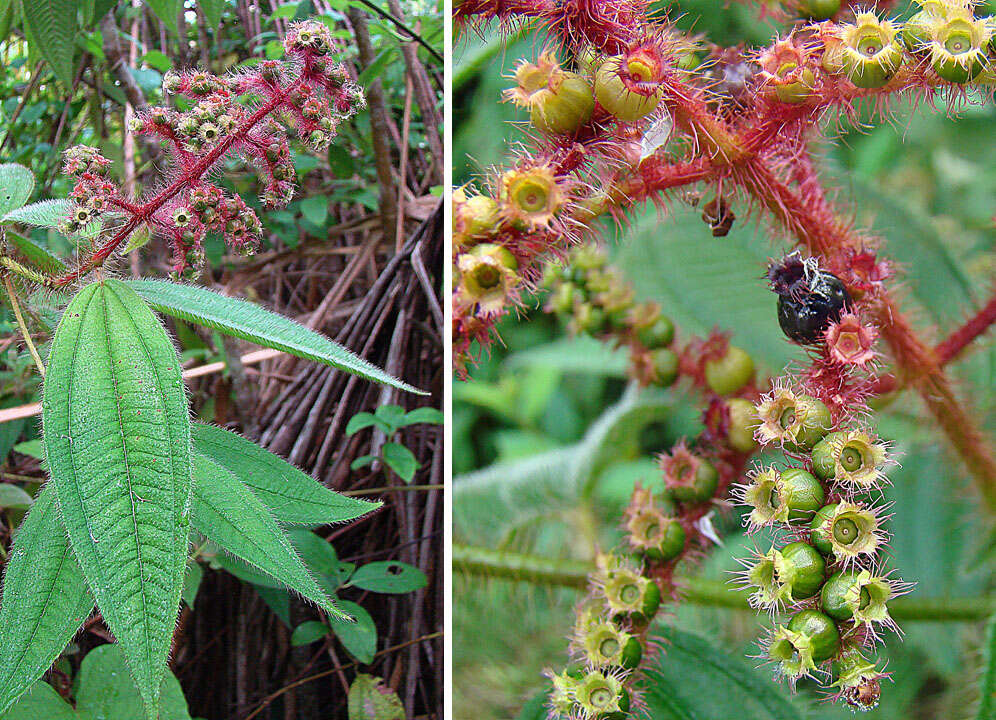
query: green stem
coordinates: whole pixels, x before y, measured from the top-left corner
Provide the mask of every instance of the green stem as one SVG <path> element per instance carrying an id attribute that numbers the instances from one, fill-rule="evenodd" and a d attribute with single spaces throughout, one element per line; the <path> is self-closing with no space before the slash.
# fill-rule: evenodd
<path id="1" fill-rule="evenodd" d="M 452 552 L 454 571 L 461 571 L 469 574 L 508 579 L 537 584 L 582 588 L 587 585 L 589 574 L 596 569 L 594 563 L 582 561 L 556 559 L 524 554 L 503 552 L 470 546 L 454 545 Z M 890 614 L 898 621 L 944 622 L 953 621 L 977 621 L 985 619 L 996 610 L 996 598 L 984 597 L 938 598 L 899 597 L 889 603 Z M 677 582 L 682 588 L 682 601 L 692 604 L 725 608 L 755 613 L 748 603 L 746 595 L 733 589 L 722 581 L 685 576 Z"/>
<path id="2" fill-rule="evenodd" d="M 26 323 L 21 310 L 13 284 L 8 276 L 4 273 L 3 281 L 6 292 L 14 312 L 17 324 L 22 334 L 24 340 L 42 378 L 45 378 L 45 366 L 32 340 Z"/>

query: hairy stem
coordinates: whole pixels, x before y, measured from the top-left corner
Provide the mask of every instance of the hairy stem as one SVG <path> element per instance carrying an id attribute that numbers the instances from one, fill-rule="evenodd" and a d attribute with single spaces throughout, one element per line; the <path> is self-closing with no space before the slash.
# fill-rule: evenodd
<path id="1" fill-rule="evenodd" d="M 987 331 L 996 321 L 996 292 L 984 307 L 934 348 L 934 352 L 940 365 L 944 366 L 957 357 L 968 345 Z"/>
<path id="2" fill-rule="evenodd" d="M 476 576 L 506 579 L 541 585 L 581 588 L 586 587 L 590 574 L 596 569 L 594 563 L 572 560 L 561 560 L 532 555 L 502 552 L 470 546 L 453 545 L 453 570 Z M 996 600 L 986 597 L 938 598 L 900 597 L 889 602 L 889 613 L 898 621 L 946 622 L 955 621 L 970 622 L 984 620 L 996 609 Z M 725 582 L 686 576 L 676 579 L 683 601 L 697 605 L 728 608 L 753 613 L 757 611 L 750 607 L 745 594 L 733 591 Z"/>
<path id="3" fill-rule="evenodd" d="M 45 366 L 32 340 L 18 301 L 16 291 L 9 276 L 4 274 L 3 279 L 4 287 L 13 309 L 17 324 L 25 341 L 27 347 L 33 359 L 42 378 L 45 378 Z"/>

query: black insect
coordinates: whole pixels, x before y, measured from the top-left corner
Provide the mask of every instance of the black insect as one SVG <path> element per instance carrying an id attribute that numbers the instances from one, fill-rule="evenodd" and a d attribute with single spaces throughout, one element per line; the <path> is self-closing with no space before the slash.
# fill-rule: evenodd
<path id="1" fill-rule="evenodd" d="M 774 292 L 778 295 L 778 318 L 781 329 L 794 342 L 805 345 L 819 343 L 830 322 L 839 320 L 842 312 L 850 308 L 852 300 L 842 281 L 831 273 L 820 269 L 814 259 L 803 260 L 796 252 L 770 265 L 768 269 L 768 279 Z"/>

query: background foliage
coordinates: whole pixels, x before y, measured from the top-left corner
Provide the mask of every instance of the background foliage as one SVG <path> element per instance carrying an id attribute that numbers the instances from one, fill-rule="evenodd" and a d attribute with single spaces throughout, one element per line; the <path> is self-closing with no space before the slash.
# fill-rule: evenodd
<path id="1" fill-rule="evenodd" d="M 384 718 L 441 715 L 442 575 L 440 571 L 442 440 L 438 407 L 441 390 L 441 313 L 438 297 L 442 247 L 441 206 L 442 4 L 428 0 L 304 0 L 300 2 L 225 0 L 118 2 L 111 0 L 0 0 L 0 163 L 20 163 L 36 177 L 29 201 L 66 197 L 72 182 L 58 173 L 63 149 L 74 144 L 94 145 L 113 162 L 112 174 L 138 195 L 162 182 L 163 159 L 155 145 L 136 144 L 124 129 L 134 109 L 162 103 L 161 80 L 166 71 L 202 67 L 218 74 L 282 56 L 282 36 L 292 20 L 314 17 L 330 26 L 350 75 L 367 90 L 368 108 L 341 127 L 327 154 L 317 157 L 292 140 L 299 191 L 285 210 L 265 212 L 259 207 L 256 172 L 238 162 L 229 163 L 220 182 L 257 210 L 264 227 L 263 247 L 252 259 L 228 255 L 220 238 L 207 239 L 208 268 L 196 281 L 227 294 L 245 296 L 324 332 L 392 374 L 432 393 L 429 400 L 395 392 L 291 357 L 252 358 L 256 347 L 170 319 L 185 367 L 204 370 L 186 385 L 196 419 L 239 431 L 292 461 L 332 488 L 386 501 L 384 509 L 355 526 L 293 529 L 293 543 L 322 586 L 359 619 L 356 624 L 328 623 L 318 612 L 208 542 L 198 547 L 188 577 L 165 695 L 168 718 L 361 718 L 376 705 Z M 130 717 L 142 707 L 100 617 L 93 617 L 39 687 L 4 717 Z M 0 424 L 0 561 L 43 476 L 36 420 L 25 418 Z M 0 410 L 38 400 L 37 377 L 5 305 L 0 308 Z M 168 251 L 156 240 L 112 263 L 111 274 L 162 277 L 169 269 Z M 29 326 L 44 355 L 65 297 L 35 293 L 29 304 Z M 7 225 L 63 258 L 74 254 L 70 242 L 53 229 Z M 384 427 L 346 429 L 350 417 L 375 412 Z"/>
<path id="2" fill-rule="evenodd" d="M 635 395 L 625 387 L 625 356 L 589 338 L 570 339 L 554 320 L 537 309 L 500 327 L 503 342 L 454 391 L 455 543 L 560 558 L 564 568 L 618 542 L 620 516 L 635 480 L 661 487 L 653 456 L 699 428 L 695 398 L 680 384 L 666 392 Z M 840 141 L 826 146 L 822 164 L 841 201 L 885 240 L 883 252 L 903 270 L 904 303 L 920 328 L 939 327 L 935 340 L 991 292 L 996 271 L 993 220 L 996 203 L 996 108 L 969 108 L 957 121 L 929 108 L 894 107 L 896 122 L 865 128 L 844 128 Z M 785 341 L 776 323 L 774 298 L 761 281 L 764 263 L 788 247 L 765 228 L 740 217 L 727 238 L 713 238 L 697 212 L 677 203 L 665 219 L 653 208 L 635 210 L 626 227 L 604 226 L 613 260 L 637 289 L 637 299 L 655 299 L 676 322 L 680 340 L 718 326 L 752 354 L 762 376 L 775 374 L 803 352 Z M 915 395 L 902 392 L 876 414 L 879 430 L 901 451 L 901 467 L 890 473 L 894 565 L 922 598 L 993 597 L 992 524 L 973 495 L 963 470 L 942 448 Z M 543 687 L 542 668 L 562 666 L 576 589 L 457 573 L 455 580 L 455 705 L 458 718 L 536 717 L 537 702 L 525 702 Z M 890 642 L 886 651 L 894 683 L 883 685 L 883 702 L 868 718 L 975 718 L 980 690 L 982 623 L 905 622 L 906 643 Z M 506 123 L 527 119 L 511 106 L 497 103 L 518 57 L 535 57 L 541 41 L 518 35 L 504 51 L 496 34 L 464 34 L 455 51 L 454 181 L 467 182 L 506 156 L 520 132 Z M 658 680 L 674 691 L 674 703 L 658 717 L 682 717 L 696 707 L 680 687 L 712 679 L 714 652 L 726 669 L 769 684 L 766 671 L 752 669 L 758 627 L 752 614 L 685 602 L 661 623 L 677 629 L 663 667 L 677 676 Z M 671 16 L 720 45 L 768 43 L 777 25 L 758 22 L 755 4 L 731 4 L 719 12 L 706 0 L 672 3 Z M 990 334 L 954 369 L 962 393 L 989 432 L 996 432 L 996 348 Z M 724 581 L 745 544 L 735 510 L 716 519 L 723 542 L 692 573 Z M 798 716 L 826 719 L 848 716 L 845 709 L 816 704 L 805 686 L 800 697 L 788 699 Z M 715 706 L 696 708 L 710 718 L 743 716 L 739 693 L 732 692 Z M 788 692 L 778 687 L 779 701 L 757 717 L 775 717 Z"/>

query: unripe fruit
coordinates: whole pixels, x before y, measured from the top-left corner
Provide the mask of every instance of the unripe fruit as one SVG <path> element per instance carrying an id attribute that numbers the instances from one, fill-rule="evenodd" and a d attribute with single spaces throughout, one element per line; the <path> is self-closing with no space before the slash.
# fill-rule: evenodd
<path id="1" fill-rule="evenodd" d="M 826 615 L 814 610 L 803 610 L 792 617 L 788 625 L 788 630 L 802 634 L 810 640 L 813 661 L 818 663 L 829 659 L 837 654 L 840 648 L 840 639 L 839 632 L 833 620 Z"/>
<path id="2" fill-rule="evenodd" d="M 871 600 L 868 590 L 862 587 L 858 590 L 858 573 L 853 571 L 841 571 L 830 577 L 821 590 L 821 606 L 824 613 L 837 620 L 843 621 L 850 620 L 854 615 L 854 610 L 851 606 L 852 601 L 848 596 L 857 593 L 858 609 L 863 609 L 867 607 Z"/>
<path id="3" fill-rule="evenodd" d="M 704 364 L 704 373 L 707 385 L 716 393 L 720 395 L 729 395 L 736 392 L 749 383 L 754 373 L 754 364 L 750 355 L 741 348 L 730 345 L 722 358 L 711 358 Z"/>
<path id="4" fill-rule="evenodd" d="M 757 436 L 765 442 L 779 442 L 790 451 L 809 451 L 827 434 L 833 422 L 830 412 L 826 405 L 817 399 L 807 395 L 799 394 L 784 388 L 776 388 L 772 393 L 764 397 L 757 407 L 757 414 L 759 421 Z"/>
<path id="5" fill-rule="evenodd" d="M 933 29 L 933 41 L 931 45 L 931 62 L 934 69 L 940 77 L 953 83 L 964 84 L 978 76 L 989 62 L 986 56 L 986 49 L 992 35 L 992 31 L 983 20 L 973 20 L 969 11 L 949 19 Z"/>
<path id="6" fill-rule="evenodd" d="M 666 347 L 672 343 L 674 336 L 674 326 L 671 320 L 667 317 L 663 316 L 659 316 L 651 326 L 641 328 L 638 332 L 637 336 L 641 344 L 652 350 L 657 348 Z"/>
<path id="7" fill-rule="evenodd" d="M 751 402 L 741 398 L 733 398 L 725 402 L 728 413 L 729 423 L 727 434 L 727 442 L 734 449 L 742 453 L 751 453 L 758 447 L 754 436 L 754 431 L 758 424 L 757 418 L 754 406 Z"/>
<path id="8" fill-rule="evenodd" d="M 638 56 L 625 57 L 615 56 L 606 59 L 600 66 L 596 74 L 594 88 L 595 95 L 600 105 L 613 116 L 625 122 L 634 122 L 653 112 L 660 102 L 663 92 L 659 86 L 646 93 L 638 92 L 629 88 L 621 75 L 626 72 L 634 81 L 651 86 L 655 82 L 654 70 L 646 59 Z"/>
<path id="9" fill-rule="evenodd" d="M 835 16 L 840 10 L 841 6 L 840 0 L 800 0 L 799 5 L 799 14 L 808 19 L 818 21 L 828 20 Z"/>
<path id="10" fill-rule="evenodd" d="M 775 555 L 775 571 L 780 582 L 789 586 L 792 598 L 799 600 L 811 597 L 818 592 L 824 581 L 825 560 L 812 546 L 803 542 L 796 542 L 788 544 Z"/>
<path id="11" fill-rule="evenodd" d="M 552 52 L 544 50 L 536 63 L 520 62 L 515 75 L 517 87 L 506 92 L 505 96 L 520 106 L 529 108 L 531 124 L 543 132 L 551 134 L 572 134 L 589 121 L 594 107 L 594 97 L 590 80 L 578 74 L 562 70 Z"/>
<path id="12" fill-rule="evenodd" d="M 866 89 L 882 87 L 891 79 L 902 63 L 903 51 L 898 42 L 896 27 L 889 20 L 881 20 L 872 13 L 861 13 L 855 19 L 855 24 L 845 26 L 841 38 L 843 42 L 840 57 L 841 66 L 848 78 L 855 86 Z"/>
<path id="13" fill-rule="evenodd" d="M 797 70 L 797 66 L 791 63 L 787 63 L 777 70 L 776 76 L 785 80 L 774 84 L 776 97 L 783 103 L 796 104 L 803 102 L 810 96 L 815 85 L 816 79 L 811 69 L 805 68 L 795 74 L 799 77 L 794 81 L 789 81 L 786 77 Z"/>
<path id="14" fill-rule="evenodd" d="M 680 462 L 672 464 L 671 471 L 665 479 L 665 483 L 672 497 L 677 501 L 689 503 L 703 502 L 711 499 L 718 485 L 719 475 L 714 465 L 707 460 L 693 456 L 689 456 L 694 459 L 690 462 Z"/>
<path id="15" fill-rule="evenodd" d="M 825 497 L 824 489 L 817 479 L 807 471 L 797 468 L 789 468 L 781 472 L 779 487 L 782 503 L 789 508 L 789 520 L 809 520 L 822 505 Z"/>
<path id="16" fill-rule="evenodd" d="M 653 350 L 650 354 L 654 374 L 655 384 L 664 387 L 668 387 L 676 381 L 679 373 L 679 360 L 677 354 L 668 348 L 664 347 Z"/>
<path id="17" fill-rule="evenodd" d="M 828 555 L 832 554 L 832 546 L 829 537 L 829 533 L 824 527 L 827 522 L 833 515 L 837 508 L 837 504 L 835 503 L 820 508 L 815 514 L 810 524 L 811 531 L 810 536 L 811 543 L 824 555 Z"/>
<path id="18" fill-rule="evenodd" d="M 861 431 L 832 432 L 812 448 L 812 460 L 814 472 L 823 479 L 835 479 L 839 482 L 850 486 L 866 489 L 877 486 L 884 477 L 882 467 L 886 461 L 887 455 L 885 444 Z"/>

